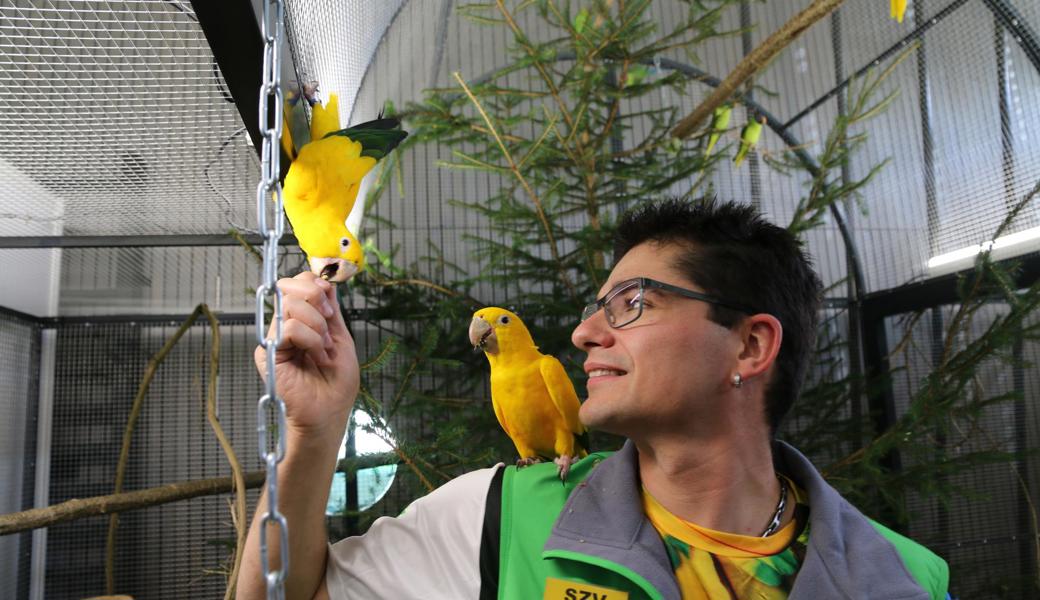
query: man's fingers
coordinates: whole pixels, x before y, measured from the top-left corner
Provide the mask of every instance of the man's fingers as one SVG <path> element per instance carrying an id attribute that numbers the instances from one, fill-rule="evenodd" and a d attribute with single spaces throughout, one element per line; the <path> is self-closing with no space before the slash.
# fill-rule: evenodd
<path id="1" fill-rule="evenodd" d="M 339 308 L 339 303 L 334 285 L 330 284 L 328 289 L 325 292 L 326 299 L 330 306 L 335 307 L 334 314 L 328 320 L 329 332 L 337 337 L 349 334 L 341 312 Z"/>
<path id="2" fill-rule="evenodd" d="M 330 302 L 326 293 L 327 289 L 332 288 L 329 282 L 316 277 L 311 272 L 303 272 L 292 278 L 284 278 L 278 281 L 278 285 L 284 296 L 292 296 L 300 298 L 313 306 L 327 319 L 333 317 L 337 309 L 334 301 Z"/>
<path id="3" fill-rule="evenodd" d="M 283 328 L 284 339 L 288 342 L 291 349 L 287 348 L 284 356 L 280 346 L 276 362 L 283 362 L 296 356 L 298 351 L 302 351 L 312 358 L 317 365 L 321 366 L 329 364 L 329 359 L 326 347 L 326 341 L 327 334 L 321 334 L 297 319 L 286 322 Z"/>
<path id="4" fill-rule="evenodd" d="M 283 315 L 286 323 L 293 319 L 301 321 L 305 325 L 323 336 L 327 335 L 329 328 L 326 318 L 320 313 L 318 309 L 303 299 L 292 295 L 284 297 L 283 304 Z"/>

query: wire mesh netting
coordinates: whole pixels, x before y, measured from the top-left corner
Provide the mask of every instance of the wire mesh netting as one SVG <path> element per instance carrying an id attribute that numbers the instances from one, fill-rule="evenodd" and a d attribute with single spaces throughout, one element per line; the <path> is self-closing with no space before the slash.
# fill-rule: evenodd
<path id="1" fill-rule="evenodd" d="M 180 323 L 86 323 L 58 329 L 51 459 L 50 503 L 112 493 L 118 459 L 130 408 L 148 361 L 173 334 Z M 209 496 L 122 514 L 119 520 L 114 569 L 116 592 L 145 598 L 221 597 L 230 540 L 234 539 L 228 496 Z M 195 325 L 157 368 L 132 435 L 124 489 L 136 490 L 192 479 L 229 476 L 228 464 L 207 421 L 205 405 L 210 337 L 208 327 Z M 258 397 L 261 387 L 250 364 L 254 337 L 252 324 L 225 323 L 221 328 L 221 362 L 217 401 L 218 415 L 245 471 L 257 471 L 254 406 L 240 399 Z M 48 529 L 46 584 L 48 598 L 76 598 L 105 592 L 105 543 L 109 519 L 101 517 L 60 524 Z M 248 494 L 252 508 L 256 493 Z"/>
<path id="2" fill-rule="evenodd" d="M 67 235 L 161 235 L 173 233 L 223 233 L 229 221 L 246 222 L 259 172 L 257 159 L 209 46 L 188 3 L 171 0 L 134 0 L 126 2 L 17 0 L 0 6 L 0 158 L 3 171 L 17 173 L 0 218 L 0 235 L 28 235 L 26 224 L 37 224 Z"/>
<path id="3" fill-rule="evenodd" d="M 87 322 L 64 325 L 58 329 L 51 460 L 50 503 L 111 493 L 129 410 L 149 360 L 175 332 L 181 323 L 145 320 L 138 322 Z M 125 513 L 120 518 L 116 542 L 115 591 L 143 598 L 221 597 L 235 537 L 228 494 L 196 498 Z M 229 476 L 228 464 L 206 417 L 210 331 L 207 325 L 195 324 L 159 365 L 142 405 L 141 414 L 132 435 L 124 489 L 137 490 L 190 480 Z M 256 453 L 255 408 L 251 398 L 259 397 L 262 386 L 251 363 L 255 337 L 253 323 L 228 320 L 221 323 L 221 357 L 217 399 L 218 417 L 245 471 L 258 471 L 263 467 Z M 109 519 L 96 517 L 49 527 L 45 586 L 48 598 L 78 598 L 105 590 L 105 543 Z M 418 491 L 407 487 L 390 491 L 373 507 L 374 514 L 397 514 Z M 248 493 L 250 515 L 256 502 L 257 490 Z M 367 337 L 363 332 L 355 334 L 363 344 Z"/>
<path id="4" fill-rule="evenodd" d="M 35 323 L 0 312 L 0 372 L 6 375 L 0 379 L 0 483 L 0 514 L 33 508 L 36 473 L 34 457 L 36 453 L 36 415 L 39 380 L 39 343 L 40 329 Z M 30 570 L 32 532 L 0 537 L 0 597 L 11 598 L 22 597 L 28 593 L 28 574 Z"/>
<path id="5" fill-rule="evenodd" d="M 942 555 L 951 565 L 951 589 L 961 598 L 997 597 L 1028 598 L 1037 573 L 1035 550 L 1040 539 L 1033 513 L 1036 498 L 1040 496 L 1040 482 L 1035 465 L 1035 449 L 1040 443 L 1040 413 L 1037 409 L 1040 392 L 1037 369 L 1038 349 L 1034 341 L 1017 343 L 1011 355 L 993 358 L 981 370 L 964 396 L 994 398 L 1011 393 L 1021 394 L 1022 401 L 993 403 L 971 418 L 952 423 L 948 432 L 929 441 L 936 456 L 956 456 L 973 452 L 999 450 L 1017 454 L 1015 462 L 975 466 L 969 471 L 950 475 L 949 483 L 967 492 L 946 502 L 913 494 L 906 502 L 911 524 L 909 534 Z M 908 412 L 914 393 L 925 384 L 925 378 L 937 363 L 970 346 L 1002 314 L 1007 312 L 1006 306 L 995 303 L 982 309 L 972 323 L 970 331 L 957 336 L 948 347 L 947 331 L 958 306 L 942 306 L 931 309 L 915 320 L 914 315 L 900 315 L 886 319 L 889 343 L 906 349 L 892 358 L 894 403 L 899 417 Z M 911 467 L 915 458 L 903 455 L 904 466 Z"/>

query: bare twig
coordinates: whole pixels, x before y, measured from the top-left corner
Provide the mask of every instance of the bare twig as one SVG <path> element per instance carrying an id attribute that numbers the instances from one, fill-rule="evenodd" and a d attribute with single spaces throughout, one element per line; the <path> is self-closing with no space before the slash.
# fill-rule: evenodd
<path id="1" fill-rule="evenodd" d="M 263 258 L 260 252 L 242 236 L 240 232 L 236 229 L 232 229 L 227 233 L 234 239 L 240 243 L 253 257 L 257 262 L 262 264 Z"/>
<path id="2" fill-rule="evenodd" d="M 136 395 L 133 400 L 127 424 L 124 430 L 121 448 L 117 464 L 114 491 L 114 495 L 122 492 L 132 435 L 143 405 L 144 397 L 157 370 L 159 365 L 201 313 L 200 308 L 204 305 L 199 305 L 181 325 L 171 338 L 164 345 L 149 361 Z M 118 524 L 118 515 L 114 514 L 110 518 L 107 537 L 105 569 L 106 579 L 106 592 L 110 595 L 114 594 L 114 571 L 115 537 Z"/>
<path id="3" fill-rule="evenodd" d="M 482 306 L 481 302 L 470 296 L 462 294 L 430 281 L 412 278 L 398 279 L 385 279 L 378 276 L 373 271 L 369 271 L 374 284 L 381 287 L 387 287 L 410 286 L 422 287 L 433 290 L 446 296 L 463 299 L 473 306 Z"/>
<path id="4" fill-rule="evenodd" d="M 246 525 L 247 517 L 244 476 L 238 459 L 218 420 L 216 412 L 216 399 L 220 346 L 220 332 L 217 320 L 204 303 L 198 306 L 209 322 L 212 336 L 210 359 L 209 385 L 207 391 L 207 418 L 228 460 L 235 485 L 235 509 L 232 514 L 236 533 L 236 545 L 232 568 L 225 594 L 225 600 L 233 600 L 246 539 L 247 529 Z"/>

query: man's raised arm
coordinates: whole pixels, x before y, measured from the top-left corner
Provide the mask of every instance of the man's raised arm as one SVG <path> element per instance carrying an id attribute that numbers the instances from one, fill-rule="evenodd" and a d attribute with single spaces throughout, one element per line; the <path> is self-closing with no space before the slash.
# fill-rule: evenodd
<path id="1" fill-rule="evenodd" d="M 283 337 L 276 358 L 276 391 L 286 404 L 286 454 L 278 469 L 278 509 L 288 522 L 290 563 L 285 588 L 288 600 L 325 597 L 324 573 L 327 556 L 327 534 L 325 524 L 325 510 L 338 453 L 359 386 L 359 370 L 355 347 L 338 308 L 334 286 L 307 271 L 291 279 L 281 279 L 278 284 L 283 294 Z M 267 596 L 259 544 L 261 520 L 267 509 L 266 490 L 260 500 L 250 528 L 238 580 L 237 597 L 241 600 L 263 600 Z M 271 566 L 277 568 L 281 563 L 277 527 L 268 525 L 267 545 Z M 255 352 L 255 361 L 262 376 L 266 378 L 266 351 L 258 346 Z"/>

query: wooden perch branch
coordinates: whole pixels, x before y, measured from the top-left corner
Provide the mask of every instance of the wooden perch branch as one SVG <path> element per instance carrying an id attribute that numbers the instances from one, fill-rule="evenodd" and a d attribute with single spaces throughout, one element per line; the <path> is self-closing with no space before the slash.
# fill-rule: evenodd
<path id="1" fill-rule="evenodd" d="M 737 89 L 764 67 L 782 50 L 801 35 L 807 29 L 841 5 L 845 0 L 817 0 L 804 10 L 793 17 L 765 40 L 742 60 L 711 94 L 673 129 L 672 136 L 682 139 L 696 132 L 712 113 L 719 106 L 735 93 Z"/>
<path id="2" fill-rule="evenodd" d="M 93 516 L 108 515 L 204 496 L 228 493 L 234 489 L 233 477 L 223 477 L 179 482 L 147 489 L 82 499 L 73 499 L 47 507 L 0 515 L 0 536 L 12 534 Z M 346 472 L 349 479 L 360 469 L 391 464 L 399 464 L 399 460 L 392 452 L 341 459 L 337 466 L 337 472 Z M 246 490 L 262 487 L 266 473 L 261 470 L 244 474 L 243 478 Z"/>

